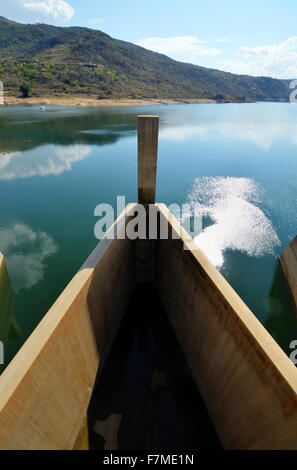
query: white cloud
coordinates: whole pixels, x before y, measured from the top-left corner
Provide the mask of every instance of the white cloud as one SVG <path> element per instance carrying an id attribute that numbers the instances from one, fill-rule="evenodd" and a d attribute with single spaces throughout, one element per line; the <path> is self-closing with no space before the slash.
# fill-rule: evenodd
<path id="1" fill-rule="evenodd" d="M 194 36 L 178 36 L 165 38 L 155 37 L 145 38 L 138 41 L 137 44 L 147 49 L 167 55 L 177 60 L 181 60 L 194 63 L 197 62 L 198 58 L 204 56 L 218 56 L 221 52 L 219 49 L 207 46 L 206 42 Z"/>
<path id="2" fill-rule="evenodd" d="M 256 76 L 268 76 L 276 78 L 286 78 L 288 79 L 297 78 L 297 36 L 293 36 L 278 44 L 256 47 L 247 47 L 247 46 L 240 48 L 237 54 L 238 59 L 234 60 L 229 60 L 219 63 L 220 68 L 230 72 L 248 74 Z"/>
<path id="3" fill-rule="evenodd" d="M 52 15 L 55 20 L 61 18 L 67 20 L 71 19 L 73 15 L 74 11 L 70 4 L 63 0 L 44 0 L 40 1 L 33 0 L 24 2 L 24 7 L 30 10 L 47 15 Z"/>
<path id="4" fill-rule="evenodd" d="M 74 14 L 74 10 L 68 2 L 64 0 L 11 0 L 1 7 L 0 15 L 22 22 L 47 22 L 62 23 L 70 20 Z"/>

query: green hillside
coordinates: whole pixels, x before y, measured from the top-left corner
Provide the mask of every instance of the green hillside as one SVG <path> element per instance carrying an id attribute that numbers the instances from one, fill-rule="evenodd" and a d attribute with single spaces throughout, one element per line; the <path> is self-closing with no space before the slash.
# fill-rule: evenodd
<path id="1" fill-rule="evenodd" d="M 288 101 L 289 96 L 288 82 L 265 77 L 253 77 L 233 74 L 175 61 L 164 55 L 152 52 L 133 44 L 115 39 L 100 31 L 76 27 L 61 28 L 44 24 L 26 25 L 13 22 L 0 16 L 0 78 L 3 82 L 7 94 L 16 95 L 20 94 L 20 84 L 28 85 L 33 96 L 52 95 L 95 95 L 99 98 L 119 98 L 214 99 L 221 101 L 263 100 L 268 101 Z"/>

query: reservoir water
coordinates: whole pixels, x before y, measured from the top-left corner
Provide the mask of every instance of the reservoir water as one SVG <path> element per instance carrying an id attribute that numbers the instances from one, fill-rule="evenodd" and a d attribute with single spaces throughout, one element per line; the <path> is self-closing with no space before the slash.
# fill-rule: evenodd
<path id="1" fill-rule="evenodd" d="M 117 195 L 123 195 L 129 203 L 137 200 L 137 114 L 159 114 L 160 128 L 157 185 L 157 200 L 169 204 L 198 203 L 203 217 L 203 231 L 196 237 L 196 241 L 285 351 L 290 354 L 290 343 L 297 338 L 297 316 L 288 287 L 278 263 L 278 256 L 297 233 L 297 106 L 289 104 L 257 103 L 253 104 L 205 104 L 132 107 L 95 108 L 46 106 L 45 110 L 35 107 L 4 107 L 0 109 L 0 250 L 6 257 L 14 298 L 14 316 L 21 331 L 21 337 L 8 339 L 5 349 L 5 366 L 9 362 L 67 284 L 98 241 L 94 235 L 94 210 L 98 203 L 109 203 L 116 207 Z"/>

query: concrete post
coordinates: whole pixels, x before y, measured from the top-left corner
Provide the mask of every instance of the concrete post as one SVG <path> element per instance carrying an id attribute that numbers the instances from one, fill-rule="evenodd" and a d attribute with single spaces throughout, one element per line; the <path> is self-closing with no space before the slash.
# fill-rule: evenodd
<path id="1" fill-rule="evenodd" d="M 156 184 L 157 160 L 158 140 L 159 116 L 138 116 L 138 202 L 146 207 L 146 240 L 137 240 L 136 247 L 136 278 L 138 282 L 152 282 L 154 275 L 154 254 L 155 242 L 149 239 L 149 205 L 155 204 Z"/>
<path id="2" fill-rule="evenodd" d="M 156 182 L 157 158 L 158 140 L 159 116 L 138 116 L 138 202 L 141 204 L 155 204 Z"/>

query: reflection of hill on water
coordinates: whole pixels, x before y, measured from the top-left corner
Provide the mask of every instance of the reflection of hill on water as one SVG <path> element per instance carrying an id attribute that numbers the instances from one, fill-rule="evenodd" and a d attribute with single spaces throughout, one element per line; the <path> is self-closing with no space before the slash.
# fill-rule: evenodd
<path id="1" fill-rule="evenodd" d="M 50 144 L 66 145 L 77 143 L 96 145 L 106 145 L 114 143 L 122 137 L 131 135 L 129 131 L 136 131 L 136 117 L 132 114 L 120 113 L 116 115 L 114 113 L 100 112 L 81 113 L 69 116 L 61 112 L 61 116 L 48 117 L 50 113 L 40 113 L 36 110 L 33 118 L 27 121 L 18 120 L 6 115 L 0 115 L 0 152 L 8 152 L 28 150 L 32 149 L 41 145 Z"/>

